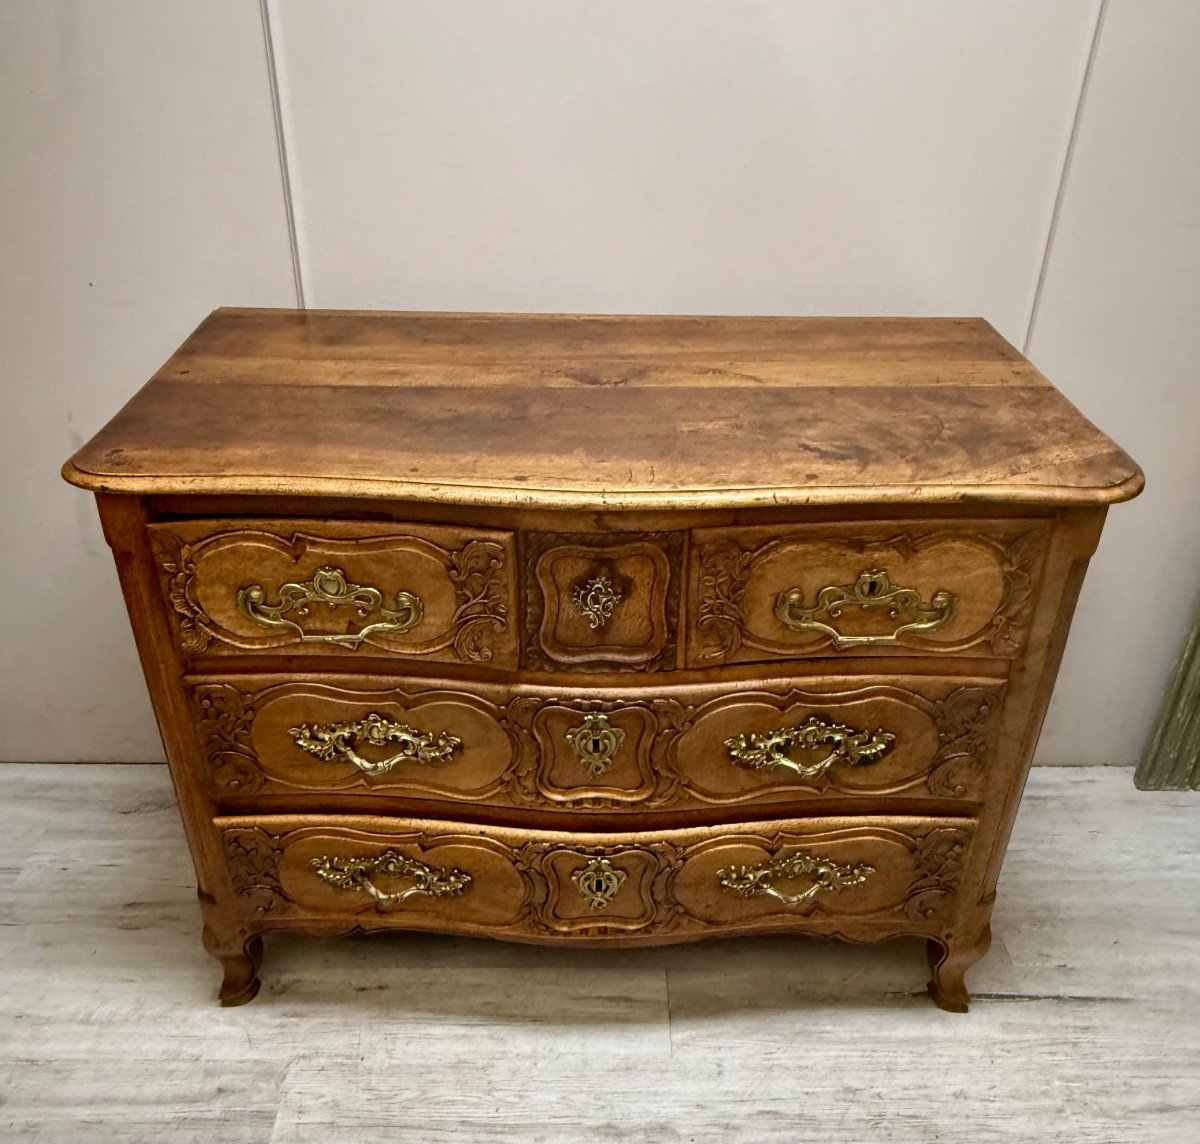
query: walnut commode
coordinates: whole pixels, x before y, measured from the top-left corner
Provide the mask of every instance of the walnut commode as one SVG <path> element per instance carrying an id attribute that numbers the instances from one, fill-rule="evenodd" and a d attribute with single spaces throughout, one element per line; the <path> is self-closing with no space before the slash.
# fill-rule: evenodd
<path id="1" fill-rule="evenodd" d="M 745 933 L 802 932 L 868 942 L 910 934 L 927 939 L 937 1005 L 966 1009 L 965 970 L 986 951 L 997 876 L 1082 579 L 1109 504 L 1137 495 L 1140 470 L 982 320 L 744 319 L 411 314 L 217 310 L 63 473 L 94 493 L 115 558 L 196 864 L 206 947 L 224 965 L 223 1004 L 252 999 L 264 932 L 414 929 L 583 945 L 637 945 Z"/>

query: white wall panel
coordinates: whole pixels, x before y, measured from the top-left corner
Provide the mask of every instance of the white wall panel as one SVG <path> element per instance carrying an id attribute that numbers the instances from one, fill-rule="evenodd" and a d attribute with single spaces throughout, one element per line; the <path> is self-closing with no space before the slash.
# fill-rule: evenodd
<path id="1" fill-rule="evenodd" d="M 1140 500 L 1114 509 L 1085 587 L 1038 756 L 1040 762 L 1117 763 L 1137 761 L 1158 707 L 1174 658 L 1182 648 L 1200 584 L 1200 230 L 1200 6 L 1192 0 L 1109 0 L 1030 347 L 1030 355 L 1093 419 L 1113 433 L 1147 471 L 1147 489 Z"/>
<path id="2" fill-rule="evenodd" d="M 1012 339 L 1023 338 L 1096 10 L 1095 0 L 910 0 L 886 3 L 871 0 L 368 0 L 350 5 L 288 0 L 273 5 L 294 192 L 309 303 L 320 306 L 605 311 L 984 314 Z"/>
<path id="3" fill-rule="evenodd" d="M 1028 318 L 1097 7 L 1096 0 L 571 0 L 358 0 L 272 0 L 308 302 L 319 306 L 703 312 L 982 313 L 1020 345 Z M 293 305 L 292 273 L 257 0 L 0 0 L 0 377 L 8 418 L 0 464 L 7 586 L 0 594 L 0 759 L 149 759 L 160 753 L 110 560 L 88 498 L 58 481 L 56 469 L 215 304 Z M 1190 0 L 1109 0 L 1030 349 L 1032 358 L 1145 465 L 1150 485 L 1142 500 L 1116 510 L 1090 576 L 1039 756 L 1041 762 L 1132 762 L 1150 723 L 1200 579 L 1200 459 L 1193 440 L 1200 417 L 1200 338 L 1192 309 L 1200 290 L 1200 72 L 1192 64 L 1200 11 Z"/>
<path id="4" fill-rule="evenodd" d="M 208 311 L 218 304 L 295 304 L 259 9 L 255 0 L 106 0 L 5 0 L 0 9 L 0 333 L 0 377 L 5 409 L 0 532 L 5 544 L 4 581 L 0 596 L 0 758 L 35 760 L 144 760 L 162 757 L 113 568 L 90 497 L 60 482 L 56 470 L 72 451 L 123 403 Z"/>

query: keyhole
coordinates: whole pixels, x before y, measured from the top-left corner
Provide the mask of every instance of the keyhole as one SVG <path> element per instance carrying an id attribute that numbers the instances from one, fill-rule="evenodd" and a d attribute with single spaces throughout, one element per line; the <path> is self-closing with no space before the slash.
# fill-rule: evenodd
<path id="1" fill-rule="evenodd" d="M 865 593 L 868 597 L 873 597 L 879 594 L 880 588 L 879 582 L 876 579 L 872 578 L 866 582 Z"/>
<path id="2" fill-rule="evenodd" d="M 590 740 L 590 748 L 592 754 L 601 754 L 603 751 L 603 740 L 601 736 L 597 734 L 593 734 Z"/>

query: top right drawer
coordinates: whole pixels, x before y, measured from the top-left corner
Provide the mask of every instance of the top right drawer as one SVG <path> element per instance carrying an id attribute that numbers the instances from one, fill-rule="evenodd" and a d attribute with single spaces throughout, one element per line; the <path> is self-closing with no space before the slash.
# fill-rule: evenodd
<path id="1" fill-rule="evenodd" d="M 688 576 L 688 665 L 695 667 L 795 658 L 905 655 L 1015 657 L 1026 639 L 1052 525 L 1047 520 L 901 521 L 702 529 L 692 532 Z"/>

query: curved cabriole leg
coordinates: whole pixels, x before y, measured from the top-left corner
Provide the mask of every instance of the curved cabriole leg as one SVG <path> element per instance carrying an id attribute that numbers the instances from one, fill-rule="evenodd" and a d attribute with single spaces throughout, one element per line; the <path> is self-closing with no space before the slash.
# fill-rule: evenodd
<path id="1" fill-rule="evenodd" d="M 256 973 L 261 961 L 263 945 L 261 937 L 257 935 L 247 937 L 240 935 L 227 940 L 220 937 L 206 925 L 203 930 L 202 938 L 205 949 L 221 963 L 224 973 L 219 993 L 220 1005 L 227 1007 L 241 1005 L 250 1001 L 257 995 L 261 983 Z"/>
<path id="2" fill-rule="evenodd" d="M 927 955 L 932 975 L 928 988 L 930 996 L 938 1007 L 949 1012 L 963 1013 L 968 1011 L 970 998 L 966 987 L 965 976 L 968 969 L 984 956 L 990 946 L 991 938 L 990 927 L 985 923 L 972 940 L 956 940 L 952 934 L 945 939 L 930 939 L 927 943 Z"/>

